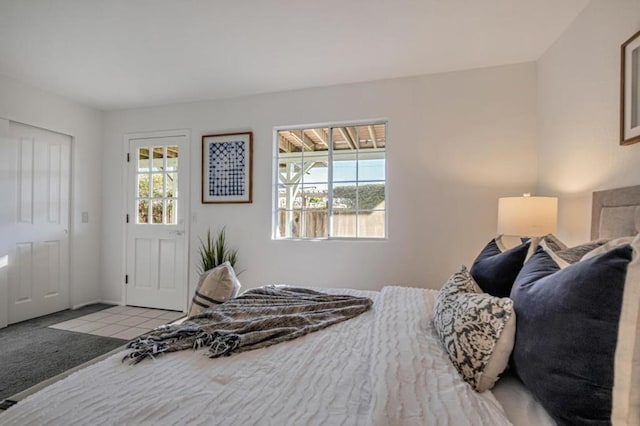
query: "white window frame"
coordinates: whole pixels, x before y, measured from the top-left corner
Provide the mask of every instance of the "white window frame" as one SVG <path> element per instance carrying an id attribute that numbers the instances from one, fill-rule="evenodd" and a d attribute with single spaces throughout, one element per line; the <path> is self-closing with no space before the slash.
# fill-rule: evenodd
<path id="1" fill-rule="evenodd" d="M 359 120 L 332 122 L 276 126 L 273 127 L 272 201 L 272 226 L 271 239 L 278 241 L 329 241 L 333 240 L 344 241 L 386 241 L 389 237 L 389 221 L 388 156 L 387 146 L 389 125 L 388 119 L 369 119 L 367 120 Z M 385 145 L 384 149 L 385 155 L 384 173 L 385 191 L 385 221 L 383 237 L 358 237 L 332 236 L 333 222 L 333 174 L 333 136 L 331 128 L 342 127 L 364 126 L 368 125 L 385 125 Z M 329 229 L 327 237 L 278 237 L 279 215 L 279 150 L 278 131 L 313 129 L 314 128 L 329 128 L 328 153 L 328 209 Z M 357 177 L 356 182 L 361 183 Z"/>

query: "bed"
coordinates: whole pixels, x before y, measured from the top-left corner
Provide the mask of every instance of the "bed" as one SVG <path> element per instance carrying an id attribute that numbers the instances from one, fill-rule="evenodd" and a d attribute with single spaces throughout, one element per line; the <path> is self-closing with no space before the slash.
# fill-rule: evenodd
<path id="1" fill-rule="evenodd" d="M 536 425 L 555 424 L 552 419 L 515 376 L 505 373 L 493 390 L 479 393 L 462 380 L 443 349 L 433 324 L 434 305 L 438 291 L 403 287 L 385 287 L 379 293 L 346 289 L 321 289 L 327 293 L 370 297 L 374 302 L 372 309 L 352 319 L 294 340 L 269 347 L 212 360 L 193 350 L 173 353 L 134 365 L 122 363 L 123 351 L 82 369 L 29 396 L 0 415 L 0 425 L 44 424 L 55 425 L 88 424 L 211 424 L 238 425 L 256 424 L 331 425 Z M 624 214 L 610 209 L 640 205 L 640 187 L 594 194 L 594 205 L 598 204 L 596 239 L 602 232 L 611 238 L 611 232 L 637 230 L 638 210 L 626 209 Z"/>

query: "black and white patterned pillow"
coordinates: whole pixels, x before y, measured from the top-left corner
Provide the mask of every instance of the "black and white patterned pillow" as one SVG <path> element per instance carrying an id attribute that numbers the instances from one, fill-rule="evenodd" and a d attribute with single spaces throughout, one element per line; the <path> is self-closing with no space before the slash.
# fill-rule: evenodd
<path id="1" fill-rule="evenodd" d="M 514 345 L 515 333 L 515 314 L 512 301 L 507 298 L 499 298 L 483 292 L 470 275 L 466 267 L 462 266 L 460 272 L 453 274 L 441 289 L 437 297 L 433 322 L 442 343 L 451 361 L 464 380 L 479 392 L 491 389 L 507 366 Z"/>

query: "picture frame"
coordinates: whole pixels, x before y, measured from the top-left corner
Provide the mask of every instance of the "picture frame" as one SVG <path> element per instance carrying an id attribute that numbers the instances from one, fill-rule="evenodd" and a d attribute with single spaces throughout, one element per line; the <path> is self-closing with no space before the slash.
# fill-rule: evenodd
<path id="1" fill-rule="evenodd" d="M 621 45 L 621 102 L 620 125 L 620 145 L 629 145 L 640 142 L 640 30 Z"/>
<path id="2" fill-rule="evenodd" d="M 201 200 L 203 204 L 230 203 L 252 203 L 252 180 L 253 132 L 242 132 L 240 133 L 208 134 L 202 136 L 202 171 L 201 176 L 202 192 Z"/>

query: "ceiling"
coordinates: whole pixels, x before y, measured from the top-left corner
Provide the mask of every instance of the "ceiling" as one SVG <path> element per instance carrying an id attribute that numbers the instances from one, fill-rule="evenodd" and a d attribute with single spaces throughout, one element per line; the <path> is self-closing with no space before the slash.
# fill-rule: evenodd
<path id="1" fill-rule="evenodd" d="M 199 100 L 235 97 L 254 94 L 484 67 L 537 60 L 561 34 L 590 0 L 207 0 L 1 0 L 0 5 L 0 73 L 93 107 L 108 110 Z"/>

